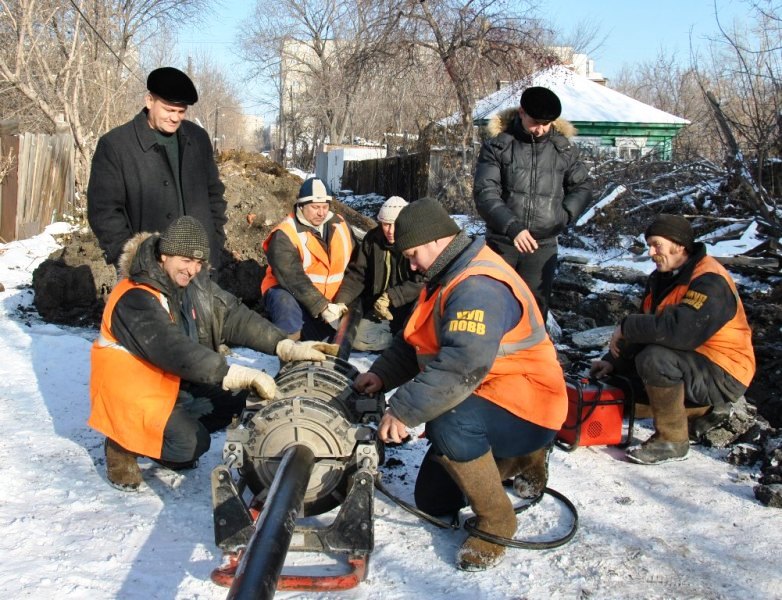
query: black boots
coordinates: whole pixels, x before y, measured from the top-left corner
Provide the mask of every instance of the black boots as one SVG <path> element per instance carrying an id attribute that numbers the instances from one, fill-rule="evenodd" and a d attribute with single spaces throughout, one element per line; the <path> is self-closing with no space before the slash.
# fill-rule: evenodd
<path id="1" fill-rule="evenodd" d="M 104 451 L 106 460 L 107 478 L 112 486 L 123 491 L 138 491 L 143 480 L 141 474 L 137 461 L 137 455 L 125 449 L 111 439 L 106 438 L 104 445 Z"/>
<path id="2" fill-rule="evenodd" d="M 480 531 L 507 538 L 512 538 L 516 531 L 516 517 L 511 503 L 503 488 L 498 469 L 490 451 L 479 458 L 465 462 L 455 462 L 442 457 L 442 463 L 468 499 L 476 518 L 476 526 Z M 471 571 L 482 571 L 493 567 L 500 563 L 505 553 L 505 546 L 492 543 L 470 535 L 457 553 L 457 566 L 460 570 Z"/>
<path id="3" fill-rule="evenodd" d="M 649 439 L 640 445 L 629 448 L 626 452 L 628 459 L 633 462 L 650 465 L 686 459 L 689 449 L 688 421 L 684 403 L 684 387 L 682 383 L 672 387 L 661 387 L 647 386 L 646 390 L 654 420 L 655 432 Z"/>

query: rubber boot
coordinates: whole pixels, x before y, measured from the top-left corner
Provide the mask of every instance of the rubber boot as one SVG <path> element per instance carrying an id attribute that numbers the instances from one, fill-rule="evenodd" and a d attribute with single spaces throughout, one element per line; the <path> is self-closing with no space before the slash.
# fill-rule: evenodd
<path id="1" fill-rule="evenodd" d="M 481 531 L 494 535 L 510 538 L 515 534 L 517 525 L 516 518 L 512 505 L 502 486 L 500 475 L 490 451 L 478 458 L 465 462 L 451 461 L 444 457 L 441 458 L 442 463 L 466 496 L 476 516 L 476 527 Z M 466 571 L 482 571 L 493 567 L 500 563 L 505 553 L 505 546 L 492 543 L 470 535 L 457 552 L 457 568 Z"/>
<path id="2" fill-rule="evenodd" d="M 732 413 L 732 409 L 731 405 L 723 402 L 720 406 L 708 407 L 699 407 L 701 410 L 700 414 L 693 414 L 688 410 L 688 419 L 689 439 L 693 442 L 700 442 L 701 438 L 707 433 L 725 424 L 729 419 Z"/>
<path id="3" fill-rule="evenodd" d="M 125 449 L 108 437 L 104 444 L 104 451 L 106 460 L 107 478 L 112 486 L 123 491 L 129 492 L 138 490 L 143 480 L 141 474 L 137 461 L 137 455 Z"/>
<path id="4" fill-rule="evenodd" d="M 687 422 L 687 415 L 684 405 L 684 384 L 679 384 L 673 387 L 663 387 L 647 386 L 646 390 L 649 398 L 654 420 L 655 432 L 649 439 L 640 445 L 629 448 L 626 452 L 628 459 L 639 464 L 659 464 L 667 462 L 686 459 L 689 449 L 689 442 Z"/>
<path id="5" fill-rule="evenodd" d="M 513 487 L 517 495 L 523 499 L 534 499 L 541 495 L 547 484 L 548 476 L 548 462 L 551 449 L 550 445 L 523 456 L 496 460 L 501 479 L 503 481 L 513 478 Z"/>

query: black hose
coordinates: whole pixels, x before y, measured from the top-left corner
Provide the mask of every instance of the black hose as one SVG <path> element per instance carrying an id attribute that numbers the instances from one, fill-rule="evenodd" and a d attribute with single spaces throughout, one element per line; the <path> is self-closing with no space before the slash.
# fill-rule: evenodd
<path id="1" fill-rule="evenodd" d="M 545 494 L 555 498 L 562 502 L 573 516 L 573 522 L 569 531 L 562 537 L 546 541 L 533 541 L 519 540 L 494 535 L 478 529 L 475 525 L 475 516 L 465 520 L 464 527 L 471 535 L 502 546 L 533 550 L 541 550 L 559 547 L 569 542 L 574 536 L 578 528 L 579 519 L 577 509 L 569 499 L 559 492 L 550 488 L 545 488 L 541 494 L 528 503 L 514 507 L 514 513 L 520 514 L 540 502 Z M 457 515 L 450 524 L 427 513 L 391 494 L 380 481 L 378 476 L 375 480 L 375 487 L 396 504 L 408 512 L 440 528 L 447 529 L 460 529 Z"/>

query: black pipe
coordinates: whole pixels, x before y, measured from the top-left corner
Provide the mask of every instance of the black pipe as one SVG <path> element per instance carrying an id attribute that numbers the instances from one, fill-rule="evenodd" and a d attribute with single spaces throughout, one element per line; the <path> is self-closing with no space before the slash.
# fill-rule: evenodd
<path id="1" fill-rule="evenodd" d="M 350 305 L 348 312 L 342 318 L 332 341 L 339 346 L 337 357 L 343 360 L 348 360 L 351 352 L 359 324 L 363 316 L 363 309 L 360 297 Z"/>
<path id="2" fill-rule="evenodd" d="M 286 450 L 278 467 L 262 512 L 258 519 L 255 531 L 248 544 L 237 570 L 227 597 L 230 600 L 265 600 L 273 597 L 291 541 L 297 518 L 308 484 L 314 464 L 314 455 L 311 449 L 302 445 L 296 445 Z"/>

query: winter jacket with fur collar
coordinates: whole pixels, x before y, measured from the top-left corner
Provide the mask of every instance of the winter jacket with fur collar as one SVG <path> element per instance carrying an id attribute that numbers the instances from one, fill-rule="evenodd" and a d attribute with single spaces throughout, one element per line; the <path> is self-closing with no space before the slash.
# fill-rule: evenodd
<path id="1" fill-rule="evenodd" d="M 556 120 L 548 134 L 535 138 L 523 129 L 517 109 L 509 109 L 494 116 L 487 127 L 491 137 L 483 144 L 477 163 L 474 185 L 474 200 L 478 212 L 487 224 L 487 238 L 509 243 L 526 228 L 538 242 L 555 237 L 579 217 L 591 200 L 592 186 L 587 169 L 579 159 L 578 149 L 565 137 L 576 132 L 567 120 Z"/>
<path id="2" fill-rule="evenodd" d="M 225 344 L 248 347 L 268 354 L 274 354 L 278 342 L 287 336 L 270 322 L 248 308 L 234 296 L 221 288 L 210 279 L 205 268 L 185 289 L 172 282 L 159 264 L 156 248 L 159 236 L 142 232 L 128 242 L 119 263 L 121 275 L 127 273 L 133 282 L 146 285 L 160 291 L 168 305 L 168 311 L 155 296 L 143 288 L 130 289 L 119 299 L 112 314 L 111 325 L 112 333 L 123 347 L 135 355 L 188 382 L 219 385 L 229 369 L 226 360 L 218 351 L 220 345 Z"/>

